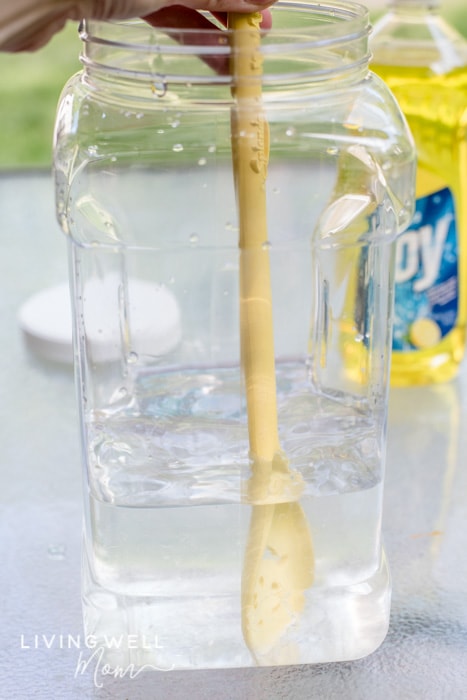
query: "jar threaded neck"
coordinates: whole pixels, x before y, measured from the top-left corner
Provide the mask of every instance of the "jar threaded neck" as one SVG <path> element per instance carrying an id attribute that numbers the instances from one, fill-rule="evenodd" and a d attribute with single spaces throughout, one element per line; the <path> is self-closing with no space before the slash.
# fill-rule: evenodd
<path id="1" fill-rule="evenodd" d="M 106 75 L 106 79 L 151 80 L 167 85 L 185 83 L 211 85 L 230 85 L 231 79 L 229 68 L 231 49 L 228 30 L 222 30 L 213 25 L 212 29 L 182 29 L 170 27 L 152 27 L 142 20 L 120 22 L 84 21 L 80 31 L 83 44 L 82 62 L 87 72 Z M 368 10 L 360 4 L 330 0 L 327 4 L 294 2 L 278 2 L 273 9 L 273 27 L 263 33 L 261 50 L 263 57 L 263 82 L 264 86 L 288 83 L 293 84 L 304 80 L 322 82 L 339 75 L 354 72 L 360 73 L 367 69 L 370 55 L 368 47 L 369 25 Z"/>

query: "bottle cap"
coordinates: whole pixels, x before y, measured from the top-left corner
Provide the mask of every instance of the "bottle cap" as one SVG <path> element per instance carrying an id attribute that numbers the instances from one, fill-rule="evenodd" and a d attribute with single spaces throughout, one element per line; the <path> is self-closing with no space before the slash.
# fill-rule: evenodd
<path id="1" fill-rule="evenodd" d="M 34 352 L 47 359 L 62 363 L 73 363 L 71 310 L 69 288 L 67 284 L 62 284 L 57 286 L 45 289 L 33 295 L 23 303 L 18 312 L 18 321 L 28 346 Z"/>
<path id="2" fill-rule="evenodd" d="M 129 351 L 137 354 L 164 355 L 177 346 L 181 336 L 180 311 L 174 295 L 164 286 L 136 279 L 130 279 L 126 287 L 126 313 L 129 326 Z M 55 362 L 72 364 L 73 360 L 72 317 L 69 286 L 65 283 L 38 292 L 25 301 L 18 312 L 18 321 L 28 346 L 41 357 Z M 117 360 L 121 357 L 122 315 L 118 313 L 118 298 L 120 282 L 117 276 L 110 275 L 102 280 L 91 280 L 86 284 L 83 299 L 86 322 L 86 340 L 92 362 L 107 362 Z"/>

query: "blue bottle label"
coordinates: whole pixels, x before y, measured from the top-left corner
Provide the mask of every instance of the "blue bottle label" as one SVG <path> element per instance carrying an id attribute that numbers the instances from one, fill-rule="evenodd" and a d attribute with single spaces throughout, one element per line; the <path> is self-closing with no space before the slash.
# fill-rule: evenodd
<path id="1" fill-rule="evenodd" d="M 398 351 L 412 351 L 434 346 L 455 326 L 458 312 L 458 238 L 453 195 L 448 187 L 417 200 L 415 214 L 411 225 L 398 239 L 396 257 L 395 313 L 393 335 L 393 350 Z"/>

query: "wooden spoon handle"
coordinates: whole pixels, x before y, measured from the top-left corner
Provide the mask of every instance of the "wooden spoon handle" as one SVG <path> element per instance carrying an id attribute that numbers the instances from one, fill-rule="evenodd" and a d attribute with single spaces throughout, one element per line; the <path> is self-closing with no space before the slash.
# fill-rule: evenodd
<path id="1" fill-rule="evenodd" d="M 239 216 L 240 276 L 240 313 L 242 362 L 246 391 L 250 447 L 253 464 L 272 465 L 272 461 L 279 448 L 276 390 L 273 322 L 265 182 L 266 183 L 269 145 L 268 128 L 262 105 L 262 59 L 260 51 L 260 13 L 246 14 L 231 13 L 229 17 L 229 27 L 232 31 L 232 61 L 233 91 L 236 101 L 232 116 L 232 139 L 233 161 Z"/>

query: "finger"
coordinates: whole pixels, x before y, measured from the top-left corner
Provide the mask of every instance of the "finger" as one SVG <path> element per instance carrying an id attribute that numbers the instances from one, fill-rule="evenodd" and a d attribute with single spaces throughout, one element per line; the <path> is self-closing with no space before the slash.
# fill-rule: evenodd
<path id="1" fill-rule="evenodd" d="M 208 11 L 214 13 L 241 12 L 249 12 L 260 11 L 272 4 L 274 0 L 83 0 L 79 2 L 71 3 L 74 7 L 72 13 L 95 19 L 122 19 L 149 15 L 168 6 L 183 6 L 191 9 Z"/>
<path id="2" fill-rule="evenodd" d="M 53 11 L 38 19 L 32 24 L 19 22 L 11 36 L 5 31 L 5 38 L 0 33 L 0 50 L 8 52 L 31 52 L 43 47 L 52 37 L 64 27 L 67 21 L 67 15 L 60 11 Z"/>
<path id="3" fill-rule="evenodd" d="M 227 74 L 229 67 L 229 57 L 220 53 L 214 55 L 203 53 L 203 47 L 219 46 L 222 42 L 226 43 L 226 39 L 219 28 L 205 16 L 196 11 L 189 8 L 178 6 L 164 8 L 143 18 L 152 26 L 160 28 L 164 33 L 168 34 L 181 45 L 200 46 L 198 56 L 219 75 Z M 226 16 L 220 15 L 218 18 L 223 24 L 226 20 Z"/>
<path id="4" fill-rule="evenodd" d="M 149 14 L 144 17 L 147 21 L 154 26 L 169 26 L 190 29 L 198 27 L 198 21 L 195 15 L 202 16 L 191 8 L 179 5 L 167 7 Z M 266 30 L 271 28 L 272 24 L 272 16 L 269 8 L 261 11 L 262 17 L 261 28 Z M 222 26 L 227 27 L 227 12 L 216 12 L 210 13 Z M 212 22 L 207 21 L 205 15 L 206 22 L 199 24 L 199 28 L 208 29 L 212 29 Z M 164 25 L 164 20 L 169 23 Z"/>
<path id="5" fill-rule="evenodd" d="M 161 9 L 143 17 L 151 26 L 157 27 L 172 37 L 180 44 L 200 47 L 198 54 L 202 60 L 214 70 L 218 75 L 226 75 L 230 72 L 229 56 L 221 53 L 215 55 L 203 53 L 202 46 L 219 46 L 227 42 L 227 38 L 222 36 L 222 31 L 204 15 L 190 8 L 182 6 L 174 6 Z M 269 10 L 264 10 L 263 15 L 262 27 L 268 29 L 271 25 L 271 15 Z M 216 12 L 211 14 L 225 27 L 227 21 L 227 13 Z"/>
<path id="6" fill-rule="evenodd" d="M 271 28 L 272 24 L 272 17 L 271 13 L 269 9 L 264 9 L 260 11 L 262 15 L 262 20 L 260 24 L 261 29 L 267 30 Z M 223 26 L 227 27 L 227 17 L 228 13 L 224 12 L 210 12 Z"/>

